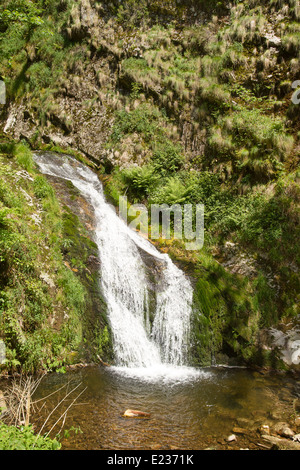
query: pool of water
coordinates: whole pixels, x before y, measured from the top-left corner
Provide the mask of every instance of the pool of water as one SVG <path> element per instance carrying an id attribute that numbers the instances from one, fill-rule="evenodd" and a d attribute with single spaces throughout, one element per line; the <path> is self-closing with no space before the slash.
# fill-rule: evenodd
<path id="1" fill-rule="evenodd" d="M 69 438 L 62 438 L 63 449 L 78 449 L 89 450 L 93 449 L 120 450 L 177 449 L 184 450 L 242 448 L 257 449 L 261 448 L 258 427 L 263 424 L 272 425 L 279 421 L 289 420 L 299 406 L 300 384 L 293 378 L 271 374 L 265 375 L 245 369 L 231 368 L 213 368 L 172 372 L 162 371 L 158 374 L 144 373 L 139 369 L 129 372 L 123 369 L 91 366 L 64 374 L 50 374 L 44 377 L 35 398 L 49 397 L 44 401 L 39 401 L 36 406 L 36 414 L 33 418 L 37 430 L 62 399 L 70 393 L 51 415 L 44 430 L 49 429 L 70 405 L 64 425 L 67 430 L 73 427 L 82 431 L 78 433 L 70 432 Z M 135 409 L 150 413 L 148 418 L 123 418 L 126 409 Z M 234 432 L 238 440 L 230 444 L 225 439 Z M 53 432 L 59 432 L 61 420 L 55 427 Z M 73 400 L 83 391 L 74 403 Z"/>

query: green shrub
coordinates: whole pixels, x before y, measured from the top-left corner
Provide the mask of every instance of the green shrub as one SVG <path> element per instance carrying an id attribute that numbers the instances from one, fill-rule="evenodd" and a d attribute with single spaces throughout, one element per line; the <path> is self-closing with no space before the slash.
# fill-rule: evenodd
<path id="1" fill-rule="evenodd" d="M 31 372 L 41 369 L 61 369 L 68 359 L 68 353 L 79 350 L 82 340 L 82 330 L 83 312 L 87 310 L 86 299 L 86 289 L 78 276 L 69 268 L 65 266 L 61 250 L 63 237 L 67 235 L 78 243 L 68 247 L 68 252 L 76 249 L 76 261 L 82 264 L 82 273 L 86 273 L 84 263 L 93 243 L 83 236 L 78 223 L 68 227 L 70 234 L 66 229 L 65 219 L 53 189 L 45 177 L 39 174 L 33 164 L 31 152 L 25 144 L 16 144 L 11 150 L 16 156 L 16 160 L 0 155 L 0 300 L 1 336 L 11 354 L 6 366 L 10 370 L 15 368 Z M 43 224 L 36 219 L 36 211 L 43 206 Z M 20 171 L 20 163 L 32 172 L 30 178 Z M 51 318 L 55 318 L 55 327 L 51 326 Z M 3 145 L 2 150 L 11 148 Z"/>
<path id="2" fill-rule="evenodd" d="M 18 164 L 28 171 L 32 171 L 34 167 L 34 163 L 31 150 L 29 148 L 26 144 L 20 143 L 14 147 L 14 153 L 16 157 Z"/>
<path id="3" fill-rule="evenodd" d="M 267 150 L 274 148 L 279 154 L 283 156 L 291 150 L 292 144 L 291 138 L 285 131 L 284 124 L 281 118 L 270 117 L 262 114 L 260 110 L 254 109 L 250 110 L 244 109 L 233 114 L 229 128 L 234 134 L 236 142 L 242 143 L 249 142 L 260 145 L 261 148 Z"/>
<path id="4" fill-rule="evenodd" d="M 39 175 L 35 177 L 34 182 L 34 190 L 35 196 L 41 199 L 49 197 L 54 197 L 54 191 L 51 185 L 50 185 L 45 177 L 41 175 Z"/>
<path id="5" fill-rule="evenodd" d="M 153 188 L 156 184 L 159 178 L 159 176 L 155 172 L 155 168 L 151 165 L 146 165 L 142 167 L 136 167 L 136 166 L 123 170 L 122 175 L 123 180 L 126 186 L 128 185 L 130 194 L 136 197 L 142 198 L 150 194 Z"/>
<path id="6" fill-rule="evenodd" d="M 182 204 L 189 203 L 191 194 L 193 190 L 193 186 L 186 186 L 179 178 L 175 176 L 167 179 L 165 185 L 159 187 L 150 197 L 150 203 L 164 204 L 164 203 L 169 205 L 176 204 Z"/>
<path id="7" fill-rule="evenodd" d="M 0 153 L 4 153 L 9 155 L 13 155 L 14 153 L 15 147 L 16 145 L 14 141 L 10 141 L 6 142 L 0 142 Z"/>
<path id="8" fill-rule="evenodd" d="M 0 42 L 0 46 L 1 54 L 3 54 L 3 60 L 7 60 L 11 58 L 15 54 L 16 54 L 22 50 L 26 43 L 25 34 L 25 28 L 19 25 L 15 24 L 10 24 L 7 30 L 6 29 L 6 34 L 1 37 Z"/>
<path id="9" fill-rule="evenodd" d="M 299 23 L 289 23 L 286 29 L 286 33 L 283 37 L 282 40 L 282 44 L 285 50 L 292 55 L 299 55 L 300 51 L 300 28 Z"/>
<path id="10" fill-rule="evenodd" d="M 113 143 L 120 142 L 123 137 L 128 134 L 132 134 L 135 132 L 142 135 L 146 142 L 150 142 L 154 135 L 161 134 L 159 123 L 161 117 L 161 113 L 157 108 L 145 103 L 140 105 L 135 109 L 129 112 L 124 110 L 120 111 L 116 114 L 116 119 L 113 128 L 111 139 Z"/>
<path id="11" fill-rule="evenodd" d="M 217 125 L 211 127 L 208 142 L 207 150 L 212 152 L 216 155 L 219 162 L 220 167 L 225 169 L 230 176 L 232 173 L 246 175 L 250 178 L 250 183 L 265 182 L 269 181 L 273 177 L 279 177 L 284 169 L 282 163 L 288 159 L 293 150 L 295 141 L 293 136 L 287 133 L 284 122 L 280 117 L 270 116 L 262 113 L 260 109 L 255 108 L 251 109 L 243 108 L 239 106 L 233 113 L 217 118 Z M 228 165 L 220 163 L 225 161 L 229 163 Z"/>
<path id="12" fill-rule="evenodd" d="M 131 28 L 138 25 L 142 22 L 146 22 L 149 15 L 148 6 L 148 2 L 145 0 L 124 0 L 121 5 L 117 7 L 116 14 L 117 21 L 121 23 L 122 25 L 126 24 L 127 27 Z"/>
<path id="13" fill-rule="evenodd" d="M 151 75 L 157 76 L 157 72 L 155 68 L 149 67 L 147 61 L 144 59 L 140 59 L 132 57 L 128 59 L 125 59 L 122 63 L 122 72 L 128 74 L 131 78 L 137 82 Z"/>
<path id="14" fill-rule="evenodd" d="M 222 297 L 221 293 L 215 285 L 210 281 L 201 276 L 198 280 L 195 288 L 194 297 L 194 313 L 192 321 L 193 325 L 192 333 L 193 347 L 192 351 L 194 362 L 202 365 L 210 365 L 214 360 L 215 355 L 222 349 L 223 341 L 222 335 L 226 324 L 226 318 L 228 315 L 228 308 L 225 301 Z"/>
<path id="15" fill-rule="evenodd" d="M 183 165 L 185 159 L 183 153 L 181 146 L 179 144 L 175 144 L 168 140 L 163 141 L 165 142 L 158 142 L 154 144 L 152 160 L 155 167 L 157 171 L 159 171 L 162 176 L 168 173 L 173 173 L 180 169 Z"/>
<path id="16" fill-rule="evenodd" d="M 228 108 L 229 104 L 230 97 L 230 93 L 228 90 L 226 85 L 222 85 L 218 83 L 210 78 L 203 78 L 199 80 L 199 89 L 200 97 L 209 103 L 213 105 L 218 105 L 219 109 L 224 109 Z"/>
<path id="17" fill-rule="evenodd" d="M 64 44 L 64 40 L 62 36 L 54 30 L 52 22 L 44 22 L 44 24 L 36 29 L 31 36 L 30 40 L 30 44 L 34 45 L 35 52 L 40 60 L 45 62 L 48 66 L 52 66 L 56 59 L 57 55 L 57 51 L 61 50 Z M 57 66 L 60 64 L 54 64 Z M 57 71 L 54 70 L 55 74 Z"/>
<path id="18" fill-rule="evenodd" d="M 84 311 L 85 301 L 85 290 L 79 279 L 75 275 L 70 269 L 63 268 L 59 274 L 58 284 L 62 287 L 66 300 L 66 305 L 74 308 L 77 313 L 80 314 Z"/>
<path id="19" fill-rule="evenodd" d="M 50 439 L 49 437 L 45 437 L 38 435 L 34 434 L 33 428 L 31 425 L 18 428 L 19 427 L 5 425 L 0 423 L 0 449 L 3 450 L 58 450 L 61 448 L 61 444 L 55 439 Z"/>
<path id="20" fill-rule="evenodd" d="M 29 90 L 39 94 L 41 90 L 47 87 L 51 84 L 52 80 L 52 71 L 46 63 L 42 62 L 37 62 L 32 64 L 28 70 L 26 74 L 29 80 Z"/>

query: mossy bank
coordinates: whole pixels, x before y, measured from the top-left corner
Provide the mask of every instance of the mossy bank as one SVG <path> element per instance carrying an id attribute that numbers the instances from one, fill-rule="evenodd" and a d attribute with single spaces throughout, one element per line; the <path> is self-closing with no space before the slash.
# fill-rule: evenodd
<path id="1" fill-rule="evenodd" d="M 46 178 L 40 174 L 35 164 L 30 150 L 26 144 L 2 141 L 0 160 L 0 211 L 1 217 L 0 234 L 1 257 L 0 284 L 0 310 L 1 314 L 0 337 L 5 344 L 5 360 L 1 367 L 4 370 L 21 370 L 29 372 L 59 370 L 63 371 L 65 366 L 76 363 L 96 362 L 111 359 L 110 333 L 105 314 L 106 308 L 99 288 L 97 262 L 97 249 L 87 229 L 72 210 L 70 202 L 80 197 L 70 185 L 60 182 L 56 192 Z"/>

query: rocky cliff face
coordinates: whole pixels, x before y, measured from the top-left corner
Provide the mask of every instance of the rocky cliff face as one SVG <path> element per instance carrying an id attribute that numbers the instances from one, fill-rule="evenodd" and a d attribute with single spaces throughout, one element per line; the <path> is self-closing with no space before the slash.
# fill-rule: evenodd
<path id="1" fill-rule="evenodd" d="M 132 29 L 128 18 L 117 20 L 113 3 L 99 2 L 84 0 L 72 5 L 60 32 L 74 44 L 69 53 L 75 57 L 71 65 L 56 81 L 57 90 L 51 94 L 51 105 L 42 120 L 35 101 L 29 94 L 11 102 L 3 114 L 2 125 L 3 132 L 18 140 L 24 138 L 29 141 L 36 139 L 37 133 L 41 143 L 58 145 L 66 149 L 73 148 L 98 161 L 102 160 L 106 154 L 104 147 L 113 124 L 115 111 L 124 107 L 127 102 L 126 98 L 131 89 L 132 80 L 122 74 L 122 60 L 132 57 L 139 58 L 151 47 L 141 22 L 142 18 L 137 19 L 138 29 Z M 160 2 L 153 2 L 150 22 L 172 23 L 174 19 L 181 24 L 205 21 L 203 11 L 197 14 L 195 6 L 180 7 L 179 12 L 175 2 L 170 2 L 165 5 Z M 118 158 L 109 154 L 114 163 L 119 164 Z M 36 60 L 34 44 L 33 53 L 28 59 Z M 134 15 L 134 11 L 130 9 L 126 15 Z M 187 131 L 184 131 L 184 139 L 187 140 Z M 78 53 L 79 60 L 74 60 Z M 174 30 L 175 35 L 180 33 Z"/>
<path id="2" fill-rule="evenodd" d="M 180 142 L 189 158 L 201 157 L 212 150 L 220 152 L 218 145 L 227 146 L 224 131 L 216 128 L 216 134 L 211 137 L 207 127 L 216 127 L 213 116 L 215 107 L 220 107 L 226 112 L 242 100 L 252 100 L 252 96 L 246 96 L 243 87 L 252 90 L 257 97 L 272 97 L 271 107 L 283 116 L 289 107 L 292 91 L 291 85 L 300 70 L 291 23 L 299 14 L 297 4 L 291 0 L 289 5 L 283 5 L 279 2 L 263 3 L 247 2 L 225 6 L 225 2 L 180 2 L 142 2 L 137 5 L 130 1 L 121 6 L 116 2 L 96 2 L 92 0 L 83 0 L 79 2 L 58 2 L 60 10 L 57 29 L 68 47 L 58 66 L 59 72 L 52 70 L 53 79 L 48 83 L 47 92 L 41 90 L 42 105 L 37 101 L 38 89 L 23 94 L 15 100 L 13 96 L 2 118 L 2 130 L 17 139 L 24 138 L 30 141 L 58 145 L 64 148 L 74 148 L 98 161 L 109 159 L 113 165 L 132 164 L 132 155 L 141 144 L 136 135 L 124 142 L 123 148 L 106 151 L 104 147 L 110 135 L 116 111 L 138 106 L 142 100 L 150 101 L 165 111 L 172 122 L 171 134 L 173 139 Z M 32 63 L 46 61 L 33 39 L 26 47 L 28 69 L 24 75 L 25 81 L 30 81 Z M 137 84 L 141 93 L 137 96 L 131 96 L 133 84 Z M 293 107 L 291 114 L 298 112 Z M 230 173 L 229 167 L 223 171 Z"/>

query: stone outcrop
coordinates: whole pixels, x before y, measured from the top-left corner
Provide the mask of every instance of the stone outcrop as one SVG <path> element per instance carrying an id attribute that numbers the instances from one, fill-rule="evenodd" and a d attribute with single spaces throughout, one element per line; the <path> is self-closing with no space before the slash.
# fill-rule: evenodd
<path id="1" fill-rule="evenodd" d="M 136 410 L 129 409 L 124 412 L 123 417 L 132 418 L 136 418 L 141 417 L 145 418 L 150 417 L 150 413 L 145 412 L 137 410 Z"/>

